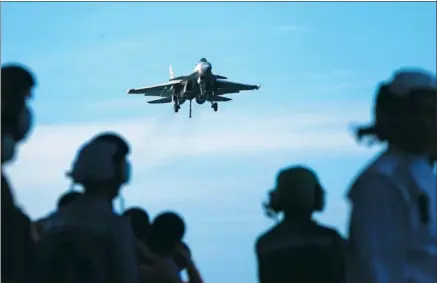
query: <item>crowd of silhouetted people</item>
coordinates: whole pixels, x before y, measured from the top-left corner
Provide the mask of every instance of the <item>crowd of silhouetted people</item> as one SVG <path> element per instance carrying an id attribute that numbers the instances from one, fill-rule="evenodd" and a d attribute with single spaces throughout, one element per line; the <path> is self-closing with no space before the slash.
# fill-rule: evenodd
<path id="1" fill-rule="evenodd" d="M 357 140 L 366 139 L 374 143 L 386 144 L 386 148 L 355 176 L 349 176 L 352 181 L 347 195 L 351 205 L 348 236 L 344 238 L 334 229 L 316 222 L 312 216 L 314 212 L 323 211 L 325 203 L 325 190 L 314 169 L 298 164 L 282 169 L 277 176 L 275 186 L 268 194 L 269 199 L 264 205 L 266 214 L 277 220 L 274 226 L 254 240 L 259 283 L 437 283 L 436 268 L 437 264 L 436 211 L 437 199 L 435 166 L 437 153 L 437 95 L 435 74 L 419 69 L 400 69 L 390 80 L 381 82 L 376 92 L 372 124 L 357 129 Z M 60 196 L 56 208 L 45 217 L 37 220 L 31 219 L 17 206 L 13 194 L 14 189 L 3 170 L 16 156 L 16 147 L 25 140 L 32 126 L 31 100 L 37 77 L 22 65 L 4 65 L 1 69 L 1 156 L 2 160 L 1 241 L 1 282 L 9 283 L 183 283 L 181 272 L 185 270 L 190 283 L 204 282 L 197 268 L 188 244 L 184 241 L 185 223 L 182 216 L 173 211 L 164 211 L 151 220 L 147 211 L 140 207 L 132 207 L 119 214 L 114 211 L 112 203 L 130 179 L 130 153 L 135 154 L 127 140 L 115 132 L 96 133 L 79 148 L 68 176 L 74 184 L 82 187 L 81 191 L 71 190 Z M 221 266 L 222 272 L 229 272 L 228 266 Z"/>

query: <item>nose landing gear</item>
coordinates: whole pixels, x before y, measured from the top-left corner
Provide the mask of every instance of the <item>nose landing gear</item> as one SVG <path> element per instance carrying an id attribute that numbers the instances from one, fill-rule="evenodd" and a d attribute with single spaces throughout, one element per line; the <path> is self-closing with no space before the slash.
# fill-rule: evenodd
<path id="1" fill-rule="evenodd" d="M 191 111 L 192 113 L 191 109 L 192 111 L 191 107 L 191 103 L 194 101 L 191 99 L 190 99 L 190 113 L 189 118 L 191 118 Z"/>
<path id="2" fill-rule="evenodd" d="M 204 79 L 200 80 L 199 85 L 200 90 L 200 94 L 203 98 L 206 94 L 206 84 L 204 80 L 202 80 Z"/>

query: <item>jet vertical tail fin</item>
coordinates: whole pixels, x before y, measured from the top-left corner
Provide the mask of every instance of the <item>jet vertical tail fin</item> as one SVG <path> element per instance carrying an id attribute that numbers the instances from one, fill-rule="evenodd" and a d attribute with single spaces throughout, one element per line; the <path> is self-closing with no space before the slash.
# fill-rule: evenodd
<path id="1" fill-rule="evenodd" d="M 169 67 L 169 70 L 170 80 L 174 79 L 174 74 L 173 69 L 171 64 Z"/>

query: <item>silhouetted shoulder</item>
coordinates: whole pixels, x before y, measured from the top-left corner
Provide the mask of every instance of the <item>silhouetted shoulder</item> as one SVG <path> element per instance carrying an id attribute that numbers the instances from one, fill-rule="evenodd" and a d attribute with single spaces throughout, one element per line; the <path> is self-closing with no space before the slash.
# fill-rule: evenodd
<path id="1" fill-rule="evenodd" d="M 346 239 L 335 229 L 331 227 L 327 226 L 318 225 L 317 227 L 318 227 L 320 235 L 325 235 L 325 237 L 331 239 L 331 246 L 334 248 L 341 250 L 345 249 L 346 243 Z"/>
<path id="2" fill-rule="evenodd" d="M 276 241 L 280 235 L 280 227 L 281 226 L 277 225 L 273 227 L 260 235 L 257 239 L 255 243 L 255 250 L 257 254 L 259 253 L 262 248 L 271 243 Z"/>
<path id="3" fill-rule="evenodd" d="M 303 223 L 282 223 L 263 234 L 257 240 L 256 247 L 258 266 L 259 282 L 273 282 L 278 283 L 301 282 L 319 282 L 334 283 L 343 282 L 341 277 L 344 272 L 343 258 L 345 242 L 338 232 L 333 228 L 322 226 L 312 221 Z"/>
<path id="4" fill-rule="evenodd" d="M 267 230 L 257 237 L 256 243 L 257 245 L 266 241 L 267 241 L 273 237 L 277 233 L 274 233 L 278 230 L 278 226 L 277 225 Z"/>
<path id="5" fill-rule="evenodd" d="M 374 187 L 377 182 L 377 184 L 390 182 L 391 183 L 398 183 L 406 173 L 408 174 L 412 165 L 411 159 L 398 153 L 391 151 L 385 151 L 379 155 L 366 165 L 353 180 L 347 193 L 348 199 L 354 199 L 357 188 L 366 187 Z M 356 199 L 360 199 L 359 195 Z"/>
<path id="6" fill-rule="evenodd" d="M 317 224 L 319 225 L 315 226 L 318 231 L 321 235 L 324 235 L 329 236 L 333 238 L 338 238 L 344 240 L 344 238 L 335 228 L 328 226 Z"/>

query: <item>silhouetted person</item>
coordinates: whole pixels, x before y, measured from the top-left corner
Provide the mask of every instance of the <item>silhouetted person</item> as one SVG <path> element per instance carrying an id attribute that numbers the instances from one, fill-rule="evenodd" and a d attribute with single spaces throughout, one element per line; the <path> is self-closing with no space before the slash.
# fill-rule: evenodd
<path id="1" fill-rule="evenodd" d="M 155 256 L 150 250 L 148 243 L 150 239 L 151 229 L 151 225 L 148 213 L 144 210 L 138 207 L 134 207 L 124 211 L 123 215 L 129 219 L 132 229 L 136 239 L 137 250 L 137 254 L 139 261 L 140 265 L 153 265 L 155 258 Z"/>
<path id="2" fill-rule="evenodd" d="M 436 271 L 436 241 L 436 177 L 430 162 L 436 157 L 437 140 L 436 105 L 437 107 L 436 75 L 421 70 L 405 69 L 395 73 L 391 81 L 381 83 L 377 92 L 373 126 L 359 128 L 357 134 L 359 138 L 369 137 L 374 141 L 388 146 L 357 178 L 348 193 L 352 206 L 349 228 L 348 259 L 348 282 L 359 283 L 396 283 L 400 282 L 417 283 L 433 283 L 437 282 Z"/>
<path id="3" fill-rule="evenodd" d="M 77 191 L 69 191 L 65 193 L 58 199 L 57 206 L 57 208 L 58 210 L 68 205 L 78 198 L 78 197 L 82 195 L 82 193 Z"/>
<path id="4" fill-rule="evenodd" d="M 148 214 L 145 210 L 138 207 L 132 207 L 134 208 L 130 208 L 123 212 L 123 216 L 125 216 L 129 218 L 132 228 L 133 232 L 137 239 L 138 239 L 144 243 L 147 244 L 148 241 L 150 237 L 150 233 L 151 227 L 150 219 Z"/>
<path id="5" fill-rule="evenodd" d="M 176 251 L 173 256 L 173 259 L 179 269 L 180 273 L 181 272 L 186 269 L 188 276 L 188 282 L 192 283 L 196 282 L 200 283 L 204 282 L 198 270 L 197 266 L 196 266 L 192 257 L 191 251 L 187 244 L 186 245 L 183 241 L 182 243 L 180 243 L 176 249 Z"/>
<path id="6" fill-rule="evenodd" d="M 270 192 L 270 200 L 266 207 L 270 217 L 283 211 L 284 219 L 256 240 L 256 253 L 258 264 L 258 275 L 260 283 L 340 283 L 344 282 L 345 263 L 344 256 L 344 239 L 333 229 L 325 227 L 312 220 L 313 211 L 322 211 L 324 207 L 324 192 L 315 173 L 308 168 L 297 166 L 281 170 L 277 177 L 276 188 Z"/>
<path id="7" fill-rule="evenodd" d="M 1 250 L 2 261 L 1 276 L 1 282 L 14 283 L 28 282 L 32 274 L 32 257 L 33 251 L 32 228 L 30 219 L 16 206 L 13 195 L 13 191 L 7 178 L 4 174 L 4 166 L 15 157 L 18 144 L 24 141 L 30 131 L 32 123 L 32 117 L 30 109 L 27 102 L 36 83 L 33 75 L 26 68 L 16 65 L 1 66 L 1 168 Z"/>
<path id="8" fill-rule="evenodd" d="M 152 224 L 151 236 L 150 243 L 151 248 L 154 253 L 163 256 L 172 256 L 175 249 L 182 241 L 185 234 L 185 224 L 181 216 L 173 212 L 165 212 L 158 215 L 154 220 Z"/>
<path id="9" fill-rule="evenodd" d="M 180 269 L 176 264 L 173 257 L 178 250 L 185 233 L 185 224 L 182 217 L 172 212 L 164 212 L 157 216 L 154 220 L 152 224 L 150 243 L 150 247 L 152 251 L 157 257 L 153 266 L 148 272 L 148 276 L 149 282 L 164 283 L 182 283 L 180 273 Z"/>
<path id="10" fill-rule="evenodd" d="M 112 201 L 119 195 L 121 188 L 130 180 L 130 164 L 128 160 L 129 146 L 125 140 L 117 134 L 109 133 L 104 133 L 95 137 L 81 148 L 74 162 L 70 176 L 74 183 L 82 185 L 84 193 L 76 198 L 73 202 L 52 214 L 45 223 L 44 233 L 39 243 L 40 260 L 41 264 L 39 282 L 44 283 L 72 282 L 113 283 L 139 283 L 138 263 L 135 252 L 135 239 L 128 219 L 117 215 L 113 210 Z"/>
<path id="11" fill-rule="evenodd" d="M 82 194 L 83 193 L 76 191 L 69 191 L 60 196 L 57 202 L 57 208 L 58 210 L 64 207 L 65 207 L 76 199 L 78 199 L 76 198 Z M 47 219 L 48 218 L 44 217 L 34 222 L 34 226 L 36 231 L 35 240 L 38 241 L 40 237 L 43 233 L 45 223 Z"/>

